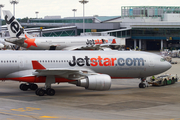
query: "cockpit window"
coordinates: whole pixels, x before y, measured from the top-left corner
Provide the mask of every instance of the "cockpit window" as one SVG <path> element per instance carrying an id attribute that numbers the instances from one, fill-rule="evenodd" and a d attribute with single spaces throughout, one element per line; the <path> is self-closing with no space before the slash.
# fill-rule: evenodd
<path id="1" fill-rule="evenodd" d="M 167 61 L 163 58 L 162 57 L 160 61 L 162 62 Z"/>

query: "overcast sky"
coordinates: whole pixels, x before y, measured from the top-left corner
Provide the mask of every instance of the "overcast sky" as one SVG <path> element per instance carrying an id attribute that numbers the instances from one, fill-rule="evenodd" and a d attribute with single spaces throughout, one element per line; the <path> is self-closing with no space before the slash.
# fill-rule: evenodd
<path id="1" fill-rule="evenodd" d="M 35 18 L 36 16 L 35 12 L 37 11 L 39 12 L 38 17 L 44 18 L 44 16 L 53 16 L 70 17 L 74 16 L 74 11 L 73 13 L 72 9 L 77 9 L 76 16 L 83 16 L 83 5 L 79 3 L 79 0 L 19 0 L 19 3 L 15 6 L 16 8 L 16 12 L 15 14 L 16 18 L 25 18 L 23 17 Z M 85 5 L 85 16 L 91 16 L 95 15 L 104 16 L 120 16 L 121 14 L 121 6 L 180 6 L 180 1 L 178 0 L 90 0 L 88 1 L 90 2 Z M 1 9 L 6 10 L 10 10 L 13 14 L 13 5 L 10 4 L 10 0 L 0 0 L 0 4 L 2 4 L 6 6 Z M 3 15 L 2 13 L 2 17 L 3 19 Z"/>

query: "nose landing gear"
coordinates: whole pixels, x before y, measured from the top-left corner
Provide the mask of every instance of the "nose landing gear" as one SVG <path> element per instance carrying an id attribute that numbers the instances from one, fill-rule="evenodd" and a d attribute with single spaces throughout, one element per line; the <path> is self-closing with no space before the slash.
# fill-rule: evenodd
<path id="1" fill-rule="evenodd" d="M 146 78 L 141 78 L 141 83 L 139 83 L 139 88 L 144 88 L 148 87 L 148 81 L 147 83 Z"/>

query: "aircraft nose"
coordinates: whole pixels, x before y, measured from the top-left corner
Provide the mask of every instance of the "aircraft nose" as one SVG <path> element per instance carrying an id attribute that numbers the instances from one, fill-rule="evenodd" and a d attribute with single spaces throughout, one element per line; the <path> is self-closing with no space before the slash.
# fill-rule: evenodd
<path id="1" fill-rule="evenodd" d="M 172 67 L 171 63 L 167 62 L 166 61 L 166 65 L 165 65 L 167 69 L 167 70 L 171 68 Z"/>
<path id="2" fill-rule="evenodd" d="M 166 71 L 172 67 L 172 66 L 169 62 L 165 61 L 163 62 L 157 62 L 154 67 L 154 72 L 157 74 L 162 73 Z"/>
<path id="3" fill-rule="evenodd" d="M 172 66 L 169 62 L 165 61 L 161 66 L 161 68 L 164 70 L 162 71 L 166 71 L 172 67 Z"/>

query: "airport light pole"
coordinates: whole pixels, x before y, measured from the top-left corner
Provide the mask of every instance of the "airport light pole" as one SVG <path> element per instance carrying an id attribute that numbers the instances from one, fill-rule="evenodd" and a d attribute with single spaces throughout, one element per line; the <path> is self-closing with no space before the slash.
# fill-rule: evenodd
<path id="1" fill-rule="evenodd" d="M 2 26 L 1 13 L 1 8 L 5 6 L 1 4 L 0 5 L 0 34 L 2 38 L 2 31 L 1 26 Z"/>
<path id="2" fill-rule="evenodd" d="M 14 15 L 15 17 L 15 4 L 18 4 L 19 2 L 19 0 L 10 0 L 10 3 L 13 4 L 13 9 Z"/>
<path id="3" fill-rule="evenodd" d="M 72 9 L 73 12 L 74 10 L 74 24 L 75 22 L 75 11 L 76 13 L 77 9 Z"/>
<path id="4" fill-rule="evenodd" d="M 78 1 L 83 4 L 83 33 L 85 33 L 85 29 L 84 31 L 85 28 L 84 19 L 84 4 L 88 3 L 90 1 L 84 0 L 80 0 L 82 1 Z"/>
<path id="5" fill-rule="evenodd" d="M 77 9 L 72 9 L 73 12 L 74 10 L 74 18 L 75 16 L 75 11 L 76 13 Z"/>
<path id="6" fill-rule="evenodd" d="M 38 13 L 40 12 L 36 11 L 35 14 L 36 12 L 36 18 L 38 18 Z"/>

